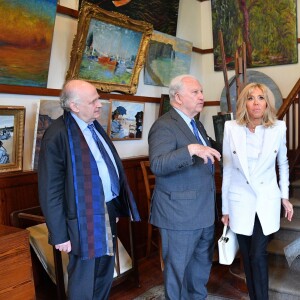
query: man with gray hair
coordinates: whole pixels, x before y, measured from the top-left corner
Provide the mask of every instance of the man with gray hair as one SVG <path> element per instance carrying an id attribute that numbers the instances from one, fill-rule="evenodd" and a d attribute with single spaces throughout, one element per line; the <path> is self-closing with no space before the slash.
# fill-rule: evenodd
<path id="1" fill-rule="evenodd" d="M 100 115 L 102 106 L 96 88 L 90 83 L 80 80 L 71 80 L 65 84 L 61 94 L 61 106 L 64 110 L 64 115 L 54 121 L 45 132 L 42 140 L 38 166 L 39 199 L 49 232 L 49 243 L 55 245 L 56 249 L 69 253 L 68 276 L 68 300 L 89 300 L 108 299 L 113 277 L 114 270 L 116 239 L 116 219 L 121 216 L 130 216 L 132 220 L 139 221 L 140 217 L 131 191 L 128 185 L 122 163 L 113 144 L 102 127 L 96 120 Z"/>
<path id="2" fill-rule="evenodd" d="M 206 299 L 207 295 L 206 285 L 209 277 L 212 262 L 214 243 L 215 197 L 214 160 L 220 160 L 221 156 L 217 149 L 222 148 L 209 137 L 200 121 L 193 118 L 203 110 L 204 100 L 202 87 L 197 79 L 190 75 L 182 75 L 173 79 L 170 84 L 169 91 L 171 109 L 155 121 L 149 133 L 149 151 L 150 167 L 156 178 L 156 182 L 151 205 L 150 223 L 158 227 L 160 231 L 162 242 L 162 254 L 164 262 L 164 279 L 166 299 L 176 300 L 181 299 Z"/>

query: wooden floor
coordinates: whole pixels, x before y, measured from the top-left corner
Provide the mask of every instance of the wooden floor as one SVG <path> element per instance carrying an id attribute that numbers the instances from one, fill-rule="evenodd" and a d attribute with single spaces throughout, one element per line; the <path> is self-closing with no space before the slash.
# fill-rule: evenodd
<path id="1" fill-rule="evenodd" d="M 131 300 L 138 296 L 139 296 L 151 288 L 155 286 L 163 284 L 163 276 L 160 268 L 160 264 L 158 254 L 154 253 L 151 257 L 140 260 L 139 263 L 140 286 L 138 287 L 133 279 L 128 279 L 118 286 L 112 288 L 109 300 Z M 213 263 L 211 274 L 208 285 L 208 290 L 210 294 L 212 294 L 230 299 L 235 299 L 239 300 L 244 299 L 248 299 L 244 283 L 240 280 L 238 280 L 236 276 L 232 275 L 232 271 L 236 266 L 238 269 L 238 260 L 235 265 L 230 267 L 221 265 L 217 262 Z M 47 286 L 44 286 L 39 289 L 37 293 L 37 300 L 56 300 L 55 293 L 55 287 L 52 283 Z"/>
<path id="2" fill-rule="evenodd" d="M 139 262 L 140 284 L 140 288 L 135 286 L 134 282 L 126 281 L 121 285 L 114 288 L 111 292 L 110 300 L 131 300 L 153 287 L 158 285 L 163 284 L 163 276 L 160 267 L 159 258 L 157 254 L 153 254 L 152 256 Z M 222 266 L 216 260 L 213 264 L 208 286 L 208 292 L 215 295 L 237 300 L 248 299 L 245 285 L 242 279 L 232 274 L 235 270 L 239 268 L 239 260 L 232 266 Z"/>

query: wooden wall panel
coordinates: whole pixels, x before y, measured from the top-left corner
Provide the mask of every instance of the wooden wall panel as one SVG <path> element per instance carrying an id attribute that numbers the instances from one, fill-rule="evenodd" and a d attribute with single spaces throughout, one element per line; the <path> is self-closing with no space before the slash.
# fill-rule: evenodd
<path id="1" fill-rule="evenodd" d="M 2 173 L 0 176 L 0 224 L 5 225 L 10 225 L 10 213 L 14 211 L 39 205 L 38 201 L 37 180 L 37 176 L 36 172 L 30 171 L 20 172 Z"/>
<path id="2" fill-rule="evenodd" d="M 4 173 L 0 174 L 0 224 L 5 225 L 11 225 L 10 220 L 10 213 L 14 211 L 40 205 L 38 201 L 37 173 L 34 171 L 27 171 L 21 172 Z M 146 253 L 147 225 L 148 219 L 146 196 L 140 163 L 141 160 L 148 160 L 148 156 L 140 156 L 122 160 L 129 184 L 135 197 L 142 221 L 133 224 L 132 228 L 134 233 L 134 245 L 137 259 L 144 257 Z M 129 229 L 127 220 L 120 220 L 118 227 L 118 234 L 124 245 L 128 252 L 130 248 Z M 216 170 L 217 193 L 220 194 L 221 188 L 221 179 L 219 166 L 217 163 Z M 218 202 L 220 202 L 220 197 L 217 196 Z"/>

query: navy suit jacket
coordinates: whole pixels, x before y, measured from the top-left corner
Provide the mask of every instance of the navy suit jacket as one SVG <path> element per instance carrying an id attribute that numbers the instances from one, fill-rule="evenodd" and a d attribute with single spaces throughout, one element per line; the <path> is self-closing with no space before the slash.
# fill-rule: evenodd
<path id="1" fill-rule="evenodd" d="M 72 246 L 72 254 L 76 255 L 80 255 L 79 232 L 78 228 L 76 204 L 74 192 L 72 164 L 67 131 L 63 116 L 61 116 L 50 125 L 43 137 L 39 156 L 38 171 L 38 177 L 39 199 L 42 210 L 45 217 L 49 233 L 49 243 L 54 245 L 66 242 L 70 239 Z M 109 146 L 113 154 L 118 168 L 120 180 L 120 194 L 118 198 L 114 200 L 117 216 L 127 216 L 132 215 L 133 220 L 139 220 L 139 215 L 130 189 L 128 185 L 122 163 L 115 148 L 109 138 L 101 127 L 96 124 L 96 128 L 104 138 Z"/>

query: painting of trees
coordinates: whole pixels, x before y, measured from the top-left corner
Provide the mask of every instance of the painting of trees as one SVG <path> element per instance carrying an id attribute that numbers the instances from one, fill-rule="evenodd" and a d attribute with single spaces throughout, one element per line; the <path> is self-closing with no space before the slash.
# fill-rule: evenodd
<path id="1" fill-rule="evenodd" d="M 221 70 L 221 58 L 220 47 L 218 39 L 218 31 L 222 30 L 223 36 L 226 60 L 228 69 L 234 69 L 234 59 L 236 50 L 245 42 L 246 46 L 247 66 L 248 68 L 287 64 L 298 63 L 297 42 L 297 37 L 296 0 L 280 0 L 276 1 L 270 0 L 212 0 L 213 41 L 214 43 L 214 62 L 215 70 Z"/>

